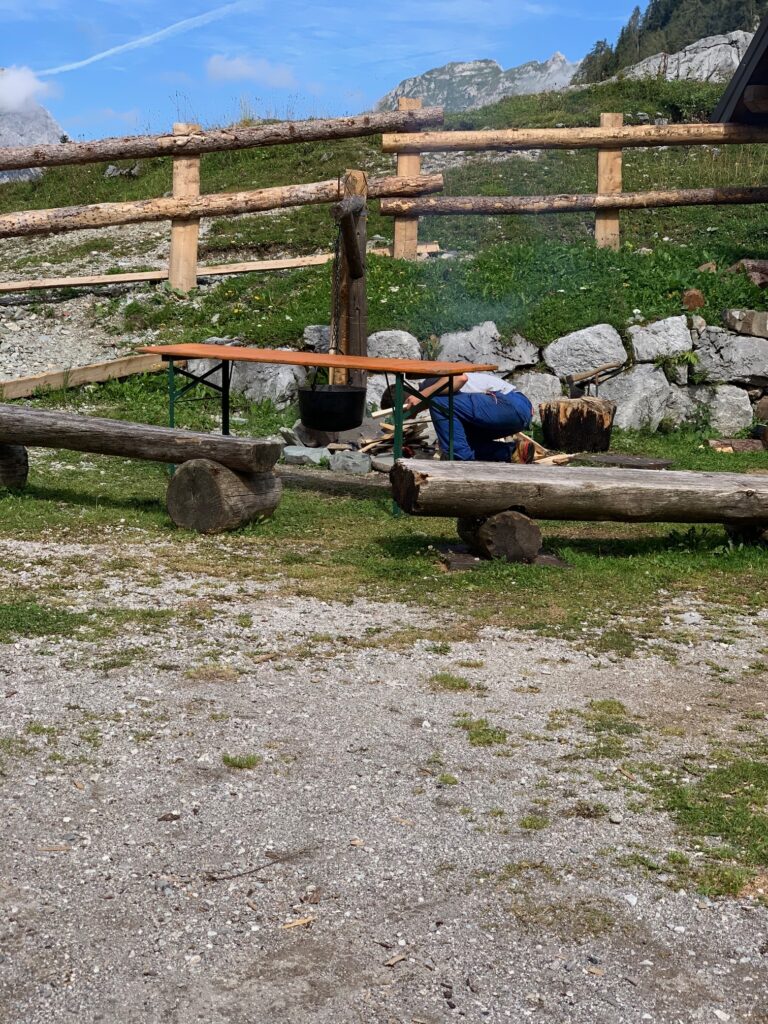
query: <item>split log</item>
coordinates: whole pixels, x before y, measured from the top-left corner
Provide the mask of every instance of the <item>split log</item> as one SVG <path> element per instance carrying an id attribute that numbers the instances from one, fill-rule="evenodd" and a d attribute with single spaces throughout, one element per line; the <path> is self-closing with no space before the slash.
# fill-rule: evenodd
<path id="1" fill-rule="evenodd" d="M 539 409 L 546 446 L 557 450 L 571 453 L 584 452 L 603 452 L 609 449 L 613 422 L 616 411 L 616 403 L 608 400 L 587 396 L 579 398 L 564 398 L 550 400 L 540 404 Z"/>
<path id="2" fill-rule="evenodd" d="M 414 462 L 399 460 L 391 472 L 394 498 L 403 510 L 413 514 L 431 516 L 491 516 L 511 509 L 539 519 L 585 521 L 600 521 L 762 524 L 768 528 L 768 477 L 744 474 L 667 471 L 652 473 L 644 470 L 574 467 L 550 467 L 474 462 Z"/>
<path id="3" fill-rule="evenodd" d="M 162 220 L 228 216 L 314 204 L 333 203 L 341 198 L 338 178 L 326 181 L 230 193 L 223 193 L 180 198 L 166 197 L 115 203 L 103 203 L 44 210 L 30 210 L 0 215 L 0 237 L 59 232 Z M 368 183 L 368 198 L 417 195 L 442 190 L 443 178 L 440 173 L 407 178 L 389 177 L 371 179 Z"/>
<path id="4" fill-rule="evenodd" d="M 278 506 L 282 492 L 282 483 L 273 471 L 257 473 L 239 473 L 209 459 L 194 459 L 179 466 L 169 483 L 166 502 L 169 514 L 177 526 L 206 534 L 234 530 L 255 520 L 270 516 Z"/>
<path id="5" fill-rule="evenodd" d="M 488 518 L 476 517 L 458 518 L 457 523 L 457 530 L 460 537 L 473 552 L 485 558 L 505 560 L 511 562 L 533 563 L 540 552 L 542 545 L 541 531 L 535 522 L 523 514 L 512 511 L 507 511 Z"/>
<path id="6" fill-rule="evenodd" d="M 382 215 L 391 216 L 519 215 L 635 209 L 647 209 L 704 205 L 743 205 L 768 203 L 768 187 L 738 187 L 658 190 L 609 194 L 570 194 L 523 196 L 452 196 L 382 199 L 380 211 Z"/>
<path id="7" fill-rule="evenodd" d="M 28 454 L 26 448 L 20 445 L 0 444 L 0 488 L 5 488 L 9 490 L 20 490 L 25 487 L 28 476 Z"/>
<path id="8" fill-rule="evenodd" d="M 42 411 L 0 404 L 0 443 L 65 449 L 175 464 L 202 458 L 211 459 L 238 471 L 258 473 L 273 469 L 283 446 L 276 440 L 237 438 L 77 415 L 69 413 Z"/>
<path id="9" fill-rule="evenodd" d="M 412 153 L 466 151 L 599 148 L 628 148 L 683 145 L 701 145 L 740 144 L 768 142 L 768 129 L 763 126 L 728 123 L 649 126 L 543 128 L 431 132 L 385 135 L 382 140 L 382 151 L 388 153 Z"/>
<path id="10" fill-rule="evenodd" d="M 183 155 L 187 156 L 298 142 L 308 142 L 368 136 L 388 131 L 411 131 L 443 122 L 443 108 L 430 107 L 415 111 L 395 111 L 349 117 L 245 126 L 205 132 L 200 131 L 184 136 L 171 135 L 123 137 L 85 142 L 3 148 L 0 152 L 0 170 L 89 163 L 114 160 Z"/>

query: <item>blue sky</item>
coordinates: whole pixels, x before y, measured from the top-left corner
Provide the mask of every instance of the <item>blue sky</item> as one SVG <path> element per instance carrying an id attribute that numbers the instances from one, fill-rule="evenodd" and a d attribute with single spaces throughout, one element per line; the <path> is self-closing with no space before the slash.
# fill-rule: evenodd
<path id="1" fill-rule="evenodd" d="M 327 0 L 245 0 L 218 4 L 213 0 L 167 0 L 163 3 L 135 0 L 0 0 L 0 66 L 11 70 L 0 76 L 0 109 L 11 109 L 33 96 L 48 107 L 72 139 L 164 131 L 176 120 L 196 121 L 208 127 L 232 122 L 243 114 L 284 117 L 331 116 L 364 111 L 402 79 L 451 61 L 491 58 L 508 67 L 533 59 L 543 60 L 559 49 L 570 59 L 580 59 L 598 37 L 614 39 L 632 7 L 632 0 L 577 0 L 568 4 L 538 0 L 388 0 L 372 4 Z"/>

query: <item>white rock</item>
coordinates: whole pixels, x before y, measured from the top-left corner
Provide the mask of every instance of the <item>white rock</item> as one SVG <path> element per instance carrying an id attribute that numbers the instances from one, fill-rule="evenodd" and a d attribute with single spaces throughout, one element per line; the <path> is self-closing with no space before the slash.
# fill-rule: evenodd
<path id="1" fill-rule="evenodd" d="M 303 336 L 303 347 L 312 351 L 321 352 L 328 352 L 330 345 L 330 327 L 322 325 L 309 325 L 304 329 Z"/>
<path id="2" fill-rule="evenodd" d="M 301 446 L 288 445 L 283 450 L 283 457 L 286 464 L 291 465 L 314 465 L 319 466 L 323 460 L 330 461 L 330 453 L 327 448 L 312 448 Z"/>
<path id="3" fill-rule="evenodd" d="M 724 436 L 731 436 L 751 425 L 753 420 L 753 409 L 746 390 L 730 385 L 724 385 L 717 387 L 698 386 L 689 389 L 695 402 L 704 408 L 710 427 Z"/>
<path id="4" fill-rule="evenodd" d="M 522 366 L 529 366 L 535 364 L 540 356 L 538 348 L 519 335 L 514 335 L 507 344 L 503 342 L 496 324 L 490 320 L 467 331 L 449 332 L 440 337 L 440 359 L 447 361 L 462 361 L 497 365 L 500 372 L 510 372 Z"/>
<path id="5" fill-rule="evenodd" d="M 729 33 L 702 38 L 673 54 L 661 53 L 650 56 L 621 72 L 622 77 L 637 79 L 648 78 L 672 80 L 690 80 L 712 82 L 722 82 L 730 79 L 744 56 L 753 37 L 749 32 L 734 31 Z"/>
<path id="6" fill-rule="evenodd" d="M 410 333 L 400 330 L 386 330 L 377 332 L 369 336 L 367 340 L 367 349 L 369 357 L 382 358 L 389 358 L 417 360 L 421 358 L 421 349 L 418 339 Z"/>
<path id="7" fill-rule="evenodd" d="M 721 328 L 707 327 L 700 335 L 695 344 L 695 350 L 697 357 L 697 367 L 709 383 L 742 383 L 757 387 L 768 386 L 768 340 L 756 337 L 735 335 Z"/>
<path id="8" fill-rule="evenodd" d="M 508 380 L 532 402 L 534 409 L 533 421 L 540 425 L 539 404 L 562 396 L 562 387 L 559 378 L 551 374 L 533 371 L 525 371 L 514 375 Z"/>
<path id="9" fill-rule="evenodd" d="M 354 451 L 338 451 L 331 454 L 330 463 L 331 469 L 337 472 L 349 473 L 355 475 L 364 475 L 371 471 L 371 458 L 366 454 Z"/>
<path id="10" fill-rule="evenodd" d="M 627 356 L 620 335 L 611 325 L 600 324 L 564 336 L 547 346 L 543 352 L 544 361 L 560 377 L 588 371 L 609 363 L 625 363 Z"/>
<path id="11" fill-rule="evenodd" d="M 672 389 L 662 369 L 648 364 L 640 364 L 628 370 L 601 386 L 599 396 L 617 401 L 617 409 L 614 425 L 622 429 L 644 429 L 655 431 L 666 414 Z"/>
<path id="12" fill-rule="evenodd" d="M 693 344 L 685 315 L 665 319 L 642 326 L 631 326 L 628 332 L 631 340 L 636 360 L 640 362 L 652 362 L 659 358 L 691 351 Z"/>

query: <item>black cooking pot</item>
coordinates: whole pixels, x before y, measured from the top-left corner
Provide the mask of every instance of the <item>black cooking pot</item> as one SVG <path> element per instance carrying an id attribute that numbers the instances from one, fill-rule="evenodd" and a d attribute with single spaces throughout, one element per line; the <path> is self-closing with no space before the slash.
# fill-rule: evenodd
<path id="1" fill-rule="evenodd" d="M 343 385 L 319 385 L 313 388 L 299 388 L 299 409 L 301 422 L 306 427 L 331 433 L 353 429 L 361 425 L 365 414 L 366 388 Z"/>

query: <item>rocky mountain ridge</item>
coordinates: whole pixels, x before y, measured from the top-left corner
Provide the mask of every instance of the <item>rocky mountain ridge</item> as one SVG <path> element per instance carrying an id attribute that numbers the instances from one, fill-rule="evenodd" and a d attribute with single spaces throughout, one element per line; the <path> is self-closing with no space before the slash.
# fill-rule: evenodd
<path id="1" fill-rule="evenodd" d="M 15 147 L 57 143 L 61 141 L 63 134 L 62 128 L 42 105 L 34 102 L 18 110 L 0 110 L 0 147 Z M 25 170 L 0 171 L 0 183 L 34 180 L 41 175 L 40 169 L 29 169 Z"/>
<path id="2" fill-rule="evenodd" d="M 476 109 L 495 103 L 508 96 L 563 90 L 570 88 L 581 62 L 572 62 L 560 53 L 556 53 L 546 62 L 533 61 L 505 71 L 495 60 L 484 60 L 450 63 L 404 80 L 377 103 L 375 110 L 387 110 L 396 108 L 399 97 L 420 97 L 426 105 L 442 105 L 448 113 Z M 654 77 L 668 80 L 690 80 L 710 82 L 728 81 L 743 57 L 753 37 L 749 32 L 735 31 L 726 34 L 706 37 L 673 54 L 661 53 L 649 57 L 621 72 L 621 77 L 636 79 Z"/>

